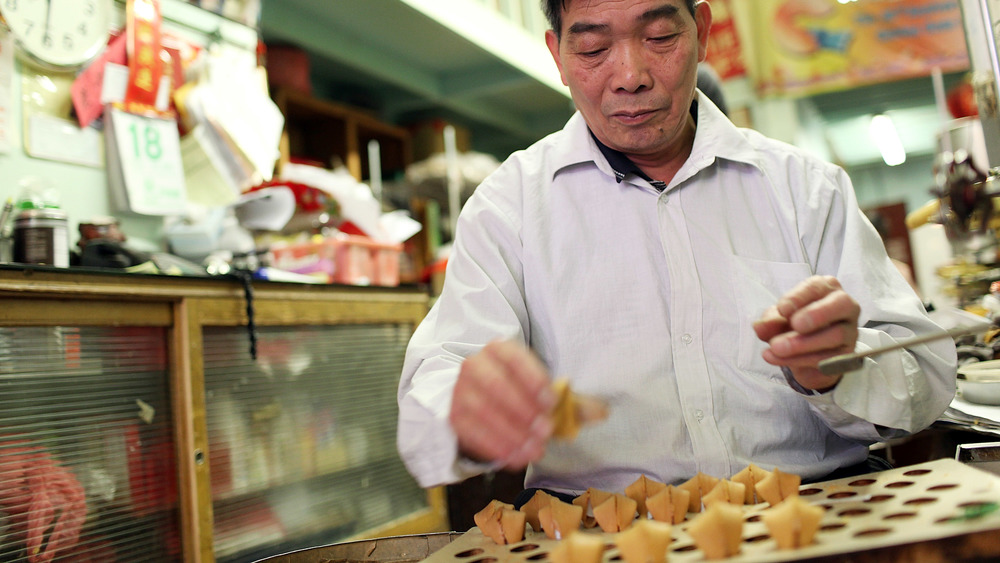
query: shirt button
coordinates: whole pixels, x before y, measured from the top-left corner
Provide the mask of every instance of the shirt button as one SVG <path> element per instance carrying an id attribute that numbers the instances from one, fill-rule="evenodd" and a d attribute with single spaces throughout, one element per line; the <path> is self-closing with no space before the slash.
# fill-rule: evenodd
<path id="1" fill-rule="evenodd" d="M 704 416 L 704 412 L 700 409 L 695 409 L 694 414 L 695 418 L 699 421 L 703 420 Z"/>
<path id="2" fill-rule="evenodd" d="M 684 334 L 681 339 L 684 344 L 690 344 L 693 340 L 692 336 L 689 334 Z"/>

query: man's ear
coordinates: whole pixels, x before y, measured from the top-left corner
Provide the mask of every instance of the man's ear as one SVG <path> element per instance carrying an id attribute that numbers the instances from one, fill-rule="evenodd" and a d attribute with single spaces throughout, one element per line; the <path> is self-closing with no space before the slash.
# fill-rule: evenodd
<path id="1" fill-rule="evenodd" d="M 546 30 L 545 37 L 546 44 L 559 71 L 563 85 L 568 86 L 562 67 L 559 46 L 559 39 L 553 30 Z"/>
<path id="2" fill-rule="evenodd" d="M 711 8 L 708 2 L 704 1 L 698 1 L 695 6 L 695 18 L 698 30 L 699 52 L 699 62 L 703 62 L 707 59 L 707 54 L 709 31 L 712 24 L 712 15 Z"/>

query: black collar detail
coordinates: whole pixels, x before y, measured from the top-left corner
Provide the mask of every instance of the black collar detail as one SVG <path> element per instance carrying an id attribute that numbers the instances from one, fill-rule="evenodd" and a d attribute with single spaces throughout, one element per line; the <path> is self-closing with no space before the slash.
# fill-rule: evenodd
<path id="1" fill-rule="evenodd" d="M 628 174 L 633 174 L 650 182 L 654 181 L 623 153 L 607 146 L 600 141 L 591 130 L 591 135 L 598 147 L 600 151 L 606 159 L 614 172 L 617 182 L 620 183 L 626 178 Z"/>

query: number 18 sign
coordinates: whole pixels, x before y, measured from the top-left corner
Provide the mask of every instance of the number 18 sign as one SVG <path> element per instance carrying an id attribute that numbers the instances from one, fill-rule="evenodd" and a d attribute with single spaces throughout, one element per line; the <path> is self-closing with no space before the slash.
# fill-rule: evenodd
<path id="1" fill-rule="evenodd" d="M 172 215 L 185 213 L 186 187 L 177 126 L 175 120 L 132 114 L 113 107 L 108 107 L 107 116 L 111 123 L 106 127 L 109 183 L 113 197 L 121 208 L 143 215 Z"/>

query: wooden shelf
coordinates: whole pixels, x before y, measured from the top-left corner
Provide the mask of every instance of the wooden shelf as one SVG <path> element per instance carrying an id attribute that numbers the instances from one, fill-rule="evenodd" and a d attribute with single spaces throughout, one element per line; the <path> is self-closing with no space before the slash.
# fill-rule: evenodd
<path id="1" fill-rule="evenodd" d="M 285 131 L 288 140 L 283 149 L 282 161 L 287 162 L 289 158 L 301 158 L 316 161 L 329 168 L 332 160 L 340 160 L 357 180 L 362 181 L 369 178 L 368 142 L 375 140 L 380 144 L 382 176 L 389 179 L 404 172 L 412 157 L 409 132 L 405 129 L 381 122 L 375 116 L 345 105 L 319 99 L 288 89 L 280 89 L 274 93 L 274 101 L 286 118 Z"/>

